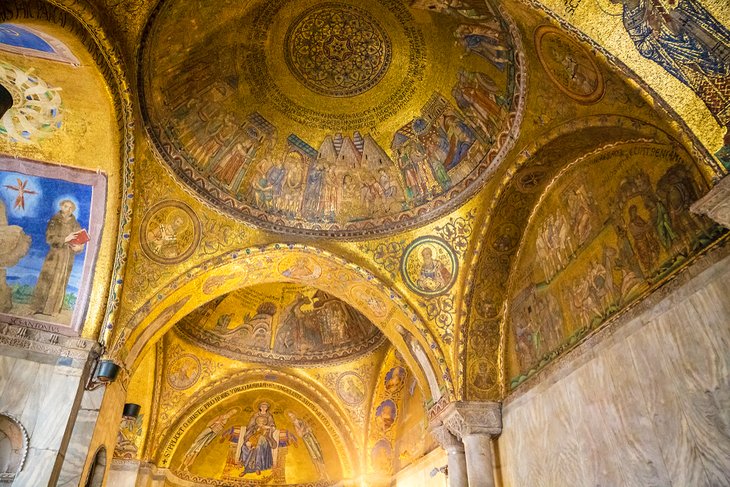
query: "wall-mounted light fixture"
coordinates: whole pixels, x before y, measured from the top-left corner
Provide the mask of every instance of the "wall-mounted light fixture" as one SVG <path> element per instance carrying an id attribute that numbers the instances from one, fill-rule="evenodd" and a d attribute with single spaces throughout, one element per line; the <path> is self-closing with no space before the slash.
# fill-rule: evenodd
<path id="1" fill-rule="evenodd" d="M 115 364 L 112 360 L 104 359 L 97 359 L 93 369 L 94 370 L 86 386 L 86 390 L 94 390 L 102 386 L 112 382 L 116 379 L 121 368 L 119 365 Z"/>
<path id="2" fill-rule="evenodd" d="M 131 403 L 125 403 L 122 416 L 126 419 L 135 419 L 138 417 L 141 407 L 139 404 Z"/>

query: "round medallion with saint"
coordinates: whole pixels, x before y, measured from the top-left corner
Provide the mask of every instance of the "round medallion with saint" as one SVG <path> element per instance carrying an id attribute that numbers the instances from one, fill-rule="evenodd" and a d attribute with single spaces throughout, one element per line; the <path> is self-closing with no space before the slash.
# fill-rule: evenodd
<path id="1" fill-rule="evenodd" d="M 546 25 L 542 25 L 535 30 L 535 42 L 539 60 L 551 80 L 564 93 L 574 100 L 586 104 L 596 103 L 603 97 L 605 86 L 603 77 L 595 61 L 590 53 L 578 43 L 567 36 L 557 27 Z"/>
<path id="2" fill-rule="evenodd" d="M 427 296 L 433 296 L 445 293 L 452 287 L 456 279 L 458 271 L 458 262 L 455 253 L 449 244 L 441 238 L 426 235 L 415 240 L 405 249 L 401 262 L 401 274 L 405 283 L 416 293 Z"/>
<path id="3" fill-rule="evenodd" d="M 190 257 L 197 247 L 201 237 L 201 224 L 193 210 L 187 205 L 178 201 L 164 201 L 155 205 L 147 211 L 142 221 L 141 246 L 146 255 L 154 261 L 165 264 L 172 264 L 181 262 Z"/>

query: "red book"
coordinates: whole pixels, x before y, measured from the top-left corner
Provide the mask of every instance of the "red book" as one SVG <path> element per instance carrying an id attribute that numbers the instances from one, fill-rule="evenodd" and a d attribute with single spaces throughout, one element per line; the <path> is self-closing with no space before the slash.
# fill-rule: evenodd
<path id="1" fill-rule="evenodd" d="M 75 238 L 68 242 L 71 245 L 81 245 L 85 244 L 90 241 L 90 237 L 85 229 L 83 229 L 76 234 Z"/>

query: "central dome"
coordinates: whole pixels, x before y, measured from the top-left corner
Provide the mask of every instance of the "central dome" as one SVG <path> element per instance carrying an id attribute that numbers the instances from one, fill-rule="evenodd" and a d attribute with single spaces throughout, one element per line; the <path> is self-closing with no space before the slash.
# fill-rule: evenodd
<path id="1" fill-rule="evenodd" d="M 514 29 L 497 9 L 482 3 L 472 8 L 435 0 L 395 0 L 322 2 L 311 0 L 244 0 L 232 6 L 218 1 L 197 5 L 181 0 L 162 0 L 147 26 L 141 57 L 141 88 L 147 125 L 161 155 L 180 178 L 200 196 L 229 214 L 271 230 L 315 236 L 358 237 L 393 232 L 425 223 L 460 205 L 477 190 L 503 157 L 517 125 L 520 94 L 520 56 L 516 55 Z"/>
<path id="2" fill-rule="evenodd" d="M 285 44 L 285 60 L 293 75 L 308 88 L 317 93 L 337 97 L 347 97 L 357 95 L 370 89 L 383 78 L 391 62 L 391 42 L 386 33 L 373 17 L 366 11 L 351 5 L 336 3 L 328 3 L 313 7 L 306 11 L 292 24 L 287 33 Z"/>

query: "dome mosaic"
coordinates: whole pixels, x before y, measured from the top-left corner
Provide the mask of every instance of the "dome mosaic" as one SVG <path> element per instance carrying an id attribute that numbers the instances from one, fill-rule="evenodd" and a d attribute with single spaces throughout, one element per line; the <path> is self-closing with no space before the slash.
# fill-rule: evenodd
<path id="1" fill-rule="evenodd" d="M 195 5 L 179 0 L 163 0 L 148 23 L 141 55 L 140 82 L 147 125 L 158 150 L 175 173 L 201 197 L 234 216 L 273 231 L 320 236 L 354 238 L 397 231 L 428 222 L 461 204 L 474 193 L 503 158 L 519 119 L 521 67 L 512 25 L 495 7 L 433 0 L 380 0 L 376 2 L 246 1 L 231 7 L 221 3 Z"/>

